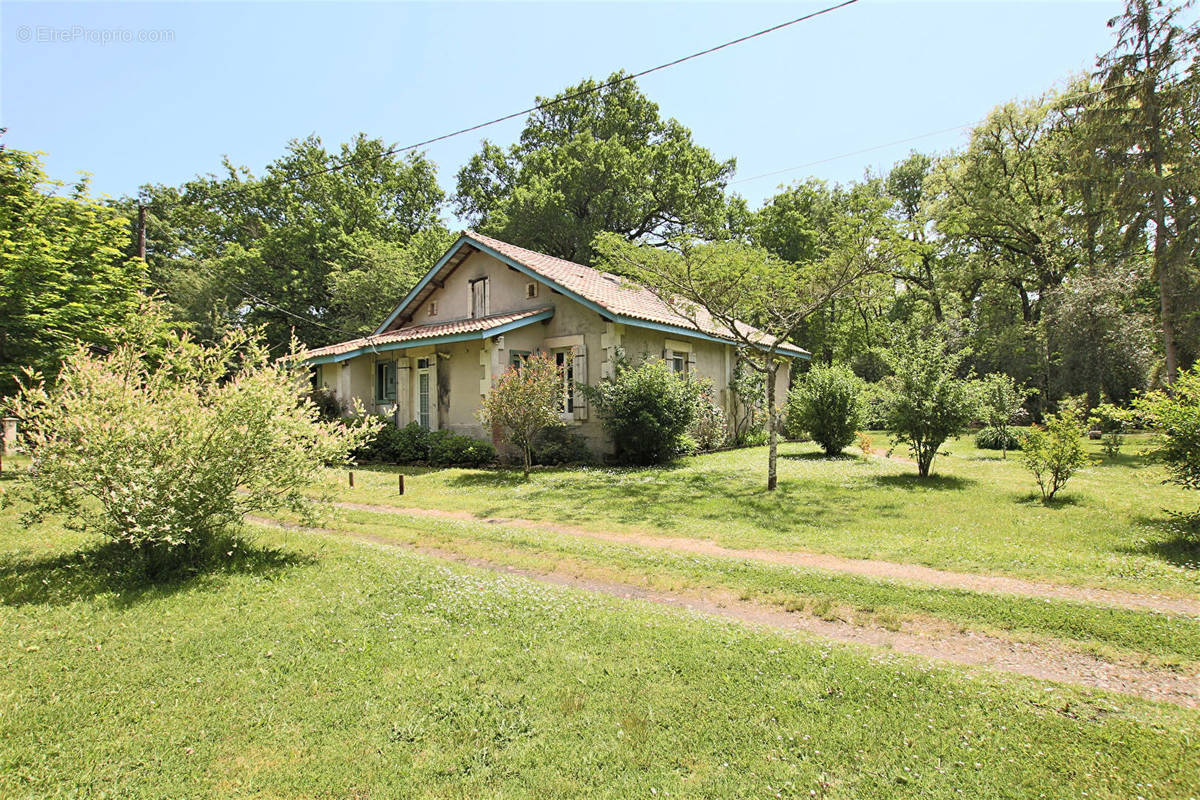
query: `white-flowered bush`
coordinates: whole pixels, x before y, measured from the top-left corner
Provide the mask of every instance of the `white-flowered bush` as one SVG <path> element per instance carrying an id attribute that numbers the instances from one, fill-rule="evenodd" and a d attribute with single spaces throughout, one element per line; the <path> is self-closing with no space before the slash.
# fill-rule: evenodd
<path id="1" fill-rule="evenodd" d="M 341 422 L 324 420 L 308 396 L 303 369 L 296 357 L 275 361 L 254 337 L 234 333 L 215 345 L 202 347 L 180 336 L 122 344 L 105 355 L 80 347 L 64 361 L 60 375 L 50 384 L 28 375 L 13 405 L 24 426 L 24 445 L 33 459 L 29 487 L 33 520 L 47 513 L 61 513 L 76 525 L 142 551 L 177 559 L 194 559 L 211 542 L 232 532 L 247 513 L 287 508 L 302 512 L 310 505 L 301 491 L 316 482 L 324 465 L 347 462 L 349 452 L 374 433 L 372 424 L 349 427 Z"/>

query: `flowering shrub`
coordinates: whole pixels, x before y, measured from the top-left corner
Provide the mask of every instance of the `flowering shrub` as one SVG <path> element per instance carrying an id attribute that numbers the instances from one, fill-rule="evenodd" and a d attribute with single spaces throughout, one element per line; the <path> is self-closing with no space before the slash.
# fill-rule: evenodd
<path id="1" fill-rule="evenodd" d="M 311 505 L 301 491 L 316 482 L 326 464 L 345 463 L 351 450 L 374 432 L 373 423 L 351 428 L 339 421 L 321 421 L 317 407 L 306 396 L 303 372 L 294 359 L 273 362 L 264 345 L 245 335 L 230 335 L 218 344 L 204 348 L 177 336 L 150 355 L 139 344 L 120 344 L 108 355 L 97 355 L 82 346 L 66 358 L 56 382 L 50 387 L 28 373 L 12 406 L 24 422 L 26 444 L 33 461 L 29 490 L 32 521 L 47 513 L 62 513 L 77 526 L 99 533 L 161 562 L 193 561 L 206 553 L 206 545 L 239 525 L 244 514 L 286 508 L 306 513 Z"/>
<path id="2" fill-rule="evenodd" d="M 536 353 L 519 364 L 507 370 L 483 399 L 479 417 L 484 426 L 496 428 L 505 441 L 521 450 L 523 457 L 524 476 L 528 477 L 532 459 L 532 449 L 536 435 L 545 428 L 560 423 L 561 405 L 563 401 L 564 379 L 561 371 L 549 354 Z"/>
<path id="3" fill-rule="evenodd" d="M 724 445 L 729 437 L 729 432 L 726 414 L 719 404 L 712 399 L 712 389 L 711 382 L 706 382 L 702 395 L 698 400 L 696 417 L 688 433 L 695 444 L 695 449 L 702 452 L 712 451 Z"/>

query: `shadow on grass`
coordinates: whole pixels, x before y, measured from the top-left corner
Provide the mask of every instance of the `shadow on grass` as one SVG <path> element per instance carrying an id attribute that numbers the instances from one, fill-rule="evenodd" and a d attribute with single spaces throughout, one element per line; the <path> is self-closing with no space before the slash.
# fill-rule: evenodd
<path id="1" fill-rule="evenodd" d="M 211 557 L 166 567 L 152 562 L 125 545 L 109 542 L 77 551 L 33 559 L 0 555 L 0 603 L 7 605 L 63 605 L 109 595 L 115 607 L 126 607 L 142 601 L 160 598 L 197 586 L 214 577 L 233 575 L 270 576 L 290 567 L 315 562 L 314 557 L 277 548 L 261 547 L 241 538 L 229 537 L 214 543 Z"/>
<path id="2" fill-rule="evenodd" d="M 780 458 L 788 460 L 808 462 L 817 462 L 826 461 L 830 462 L 839 461 L 862 461 L 866 459 L 856 455 L 848 453 L 843 453 L 836 455 L 827 455 L 822 451 L 816 451 L 794 454 L 780 454 Z"/>
<path id="3" fill-rule="evenodd" d="M 1177 566 L 1196 570 L 1200 570 L 1200 516 L 1173 515 L 1168 517 L 1152 517 L 1144 516 L 1137 519 L 1138 523 L 1161 531 L 1161 538 L 1134 543 L 1117 548 L 1120 552 L 1136 555 L 1146 555 L 1156 557 Z"/>
<path id="4" fill-rule="evenodd" d="M 1063 509 L 1078 506 L 1081 502 L 1078 497 L 1070 494 L 1061 494 L 1051 499 L 1043 499 L 1039 492 L 1031 492 L 1018 497 L 1017 502 L 1026 505 L 1034 505 L 1043 507 L 1049 509 Z"/>
<path id="5" fill-rule="evenodd" d="M 879 486 L 909 490 L 960 490 L 978 483 L 973 479 L 952 475 L 935 474 L 924 478 L 915 473 L 877 475 L 873 477 L 873 481 Z"/>

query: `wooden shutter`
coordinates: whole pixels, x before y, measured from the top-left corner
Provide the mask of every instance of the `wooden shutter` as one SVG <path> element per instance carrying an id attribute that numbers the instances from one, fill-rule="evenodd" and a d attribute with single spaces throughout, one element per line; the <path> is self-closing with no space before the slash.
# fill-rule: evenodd
<path id="1" fill-rule="evenodd" d="M 575 384 L 589 385 L 587 367 L 586 346 L 581 344 L 574 346 L 572 367 Z M 574 389 L 574 420 L 588 420 L 587 398 L 577 385 Z"/>
<path id="2" fill-rule="evenodd" d="M 696 362 L 695 351 L 689 351 L 687 355 L 687 372 L 689 377 L 695 377 Z"/>

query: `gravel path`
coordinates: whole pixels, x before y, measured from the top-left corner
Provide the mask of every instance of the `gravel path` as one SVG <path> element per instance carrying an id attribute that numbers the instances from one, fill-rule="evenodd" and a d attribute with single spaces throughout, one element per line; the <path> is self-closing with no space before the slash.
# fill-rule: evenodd
<path id="1" fill-rule="evenodd" d="M 384 536 L 337 530 L 308 528 L 259 517 L 246 517 L 250 521 L 271 526 L 354 539 L 389 548 L 399 548 L 466 565 L 520 576 L 546 583 L 684 609 L 703 615 L 818 637 L 828 640 L 884 649 L 964 665 L 1115 692 L 1200 709 L 1200 676 L 1103 659 L 1049 643 L 1016 642 L 980 633 L 958 630 L 949 626 L 910 624 L 902 632 L 858 625 L 839 619 L 827 619 L 740 599 L 729 593 L 668 592 L 625 583 L 597 580 L 559 571 L 516 568 L 439 547 L 403 544 Z"/>
<path id="2" fill-rule="evenodd" d="M 461 520 L 549 531 L 584 538 L 670 550 L 684 553 L 726 557 L 776 564 L 810 568 L 947 588 L 1077 602 L 1174 615 L 1200 617 L 1200 601 L 1163 595 L 1067 585 L 996 575 L 954 572 L 920 565 L 869 559 L 857 559 L 813 552 L 731 548 L 720 545 L 709 540 L 638 533 L 598 531 L 549 522 L 497 517 L 478 517 L 468 512 L 336 502 L 334 506 L 344 509 L 388 514 Z"/>

